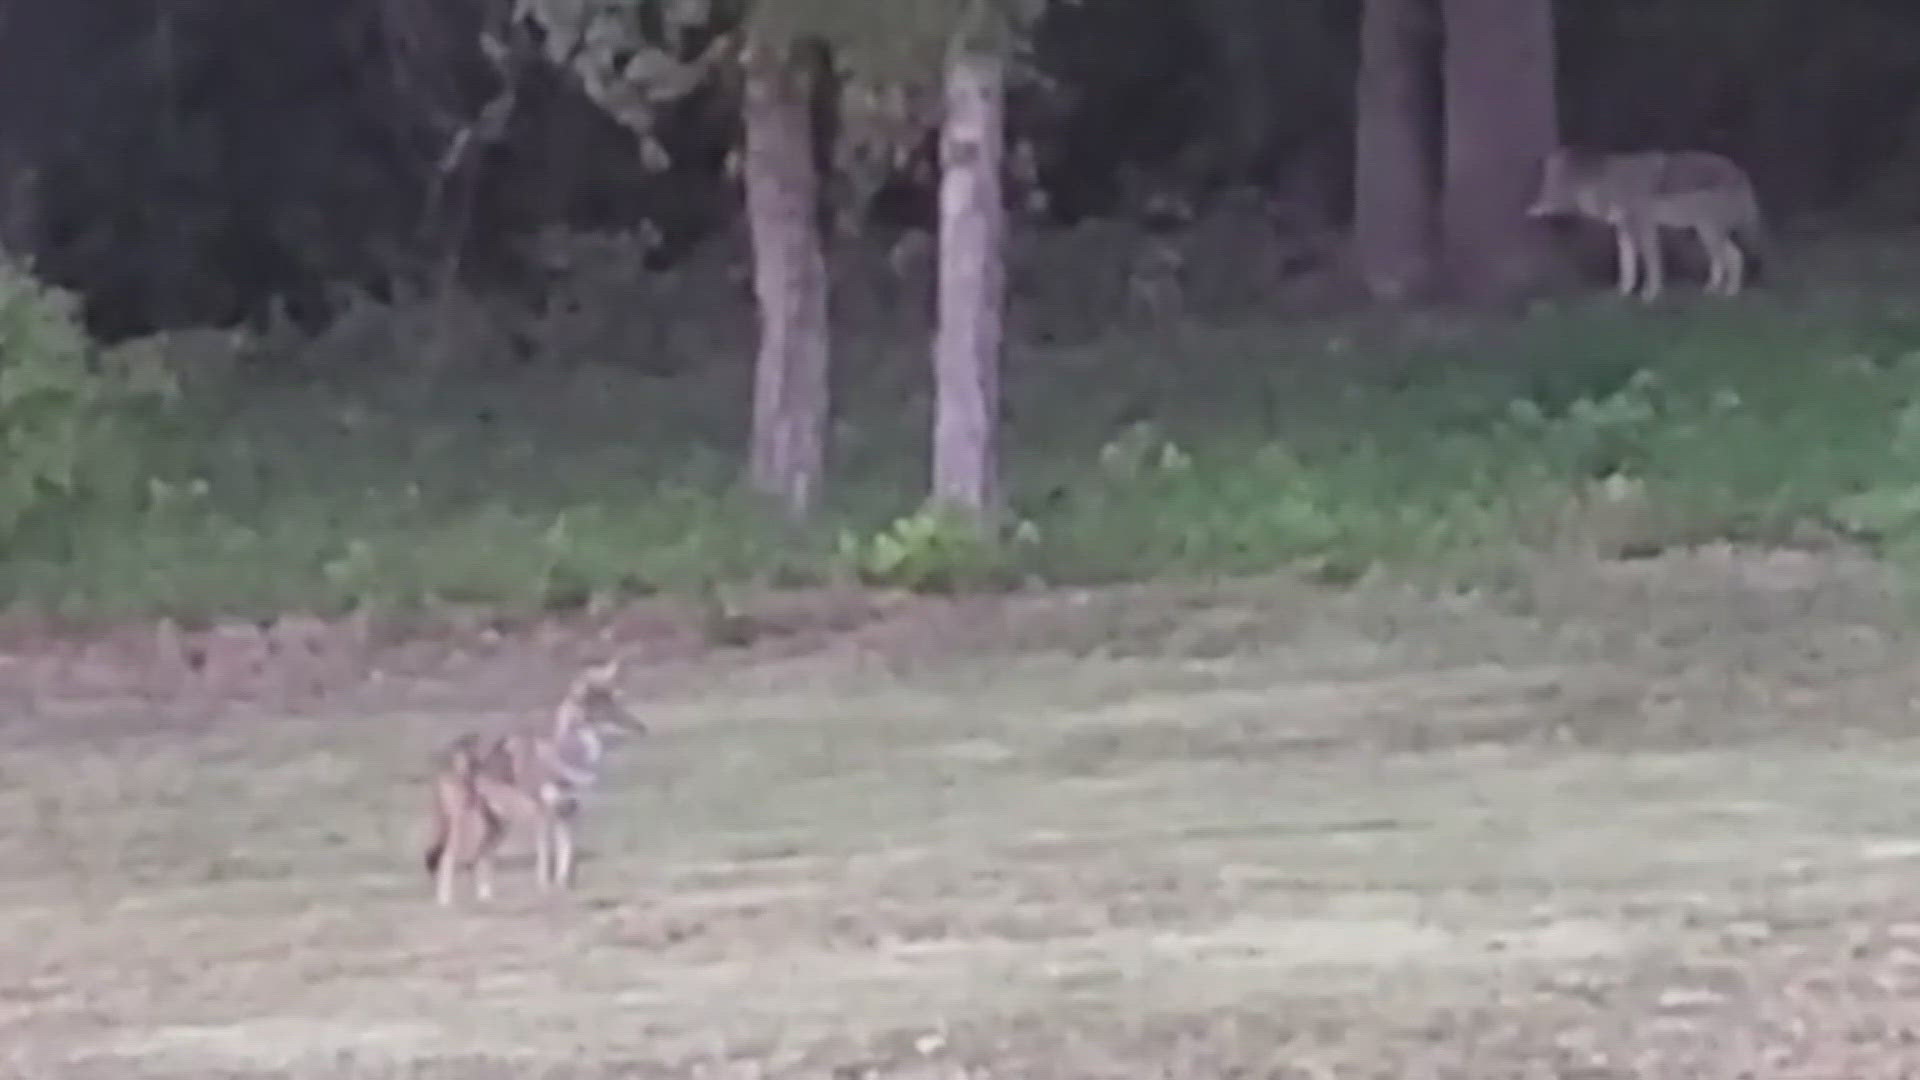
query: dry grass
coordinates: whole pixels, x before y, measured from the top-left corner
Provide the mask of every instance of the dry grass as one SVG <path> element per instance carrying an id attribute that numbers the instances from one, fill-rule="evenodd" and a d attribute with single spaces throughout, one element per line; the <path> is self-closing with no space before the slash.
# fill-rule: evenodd
<path id="1" fill-rule="evenodd" d="M 652 744 L 628 750 L 585 822 L 581 887 L 559 900 L 533 897 L 525 863 L 510 863 L 498 904 L 434 909 L 418 859 L 426 755 L 458 725 L 491 713 L 406 710 L 157 729 L 128 714 L 119 734 L 0 740 L 0 1066 L 12 1075 L 77 1077 L 690 1076 L 1392 1077 L 1896 1076 L 1920 1066 L 1920 783 L 1920 747 L 1907 732 L 1920 671 L 1874 571 L 1834 558 L 1720 552 L 1636 565 L 1563 567 L 1491 600 L 1433 600 L 1373 587 L 1336 600 L 1284 585 L 964 605 L 787 658 L 710 659 L 649 674 Z"/>

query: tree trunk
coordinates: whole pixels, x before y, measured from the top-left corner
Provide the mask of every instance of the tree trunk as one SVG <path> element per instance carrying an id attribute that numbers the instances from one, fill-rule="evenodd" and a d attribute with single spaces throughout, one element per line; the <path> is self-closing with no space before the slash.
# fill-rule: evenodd
<path id="1" fill-rule="evenodd" d="M 1006 212 L 1001 193 L 1005 93 L 1004 62 L 987 54 L 961 53 L 949 61 L 941 143 L 938 256 L 937 326 L 934 353 L 936 404 L 933 453 L 933 499 L 984 515 L 992 513 L 998 497 L 997 440 L 1000 354 L 1004 333 Z"/>
<path id="2" fill-rule="evenodd" d="M 819 182 L 813 156 L 809 69 L 788 51 L 754 43 L 746 49 L 744 179 L 752 244 L 759 326 L 750 457 L 751 484 L 797 519 L 814 509 L 821 486 L 829 405 L 827 279 L 821 238 L 815 215 Z"/>
<path id="3" fill-rule="evenodd" d="M 1544 234 L 1524 213 L 1537 191 L 1542 159 L 1558 142 L 1552 0 L 1443 0 L 1445 42 L 1443 52 L 1445 155 L 1442 229 L 1450 280 L 1466 300 L 1495 301 L 1518 296 L 1539 282 L 1550 262 Z"/>
<path id="4" fill-rule="evenodd" d="M 1210 163 L 1231 183 L 1244 183 L 1254 175 L 1253 169 L 1274 136 L 1276 115 L 1287 101 L 1285 70 L 1277 61 L 1287 53 L 1288 18 L 1269 0 L 1204 0 L 1190 5 L 1196 24 L 1205 38 L 1211 58 L 1216 107 L 1205 121 L 1212 127 Z"/>
<path id="5" fill-rule="evenodd" d="M 61 145 L 86 126 L 90 109 L 99 110 L 101 75 L 88 80 L 89 93 L 74 92 L 74 73 L 83 68 L 85 58 L 101 56 L 105 42 L 124 32 L 117 15 L 102 5 L 11 4 L 0 4 L 0 51 L 7 59 L 0 66 L 0 231 L 0 245 L 11 257 L 28 258 L 40 256 L 45 213 L 57 193 L 46 186 L 54 181 L 46 170 L 59 158 Z M 74 196 L 97 206 L 98 196 Z"/>
<path id="6" fill-rule="evenodd" d="M 1361 51 L 1356 98 L 1353 247 L 1356 269 L 1369 294 L 1378 301 L 1397 302 L 1421 296 L 1430 284 L 1436 245 L 1436 161 L 1433 152 L 1438 143 L 1438 112 L 1433 99 L 1439 43 L 1430 0 L 1365 0 L 1362 16 Z"/>
<path id="7" fill-rule="evenodd" d="M 0 148 L 0 253 L 12 258 L 29 261 L 39 254 L 41 213 L 39 204 L 40 180 L 37 171 L 16 161 Z"/>

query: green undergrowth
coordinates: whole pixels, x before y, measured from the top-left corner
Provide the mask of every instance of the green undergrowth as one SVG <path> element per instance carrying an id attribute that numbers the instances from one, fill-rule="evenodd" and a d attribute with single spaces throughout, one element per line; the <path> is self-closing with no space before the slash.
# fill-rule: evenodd
<path id="1" fill-rule="evenodd" d="M 423 378 L 351 372 L 236 374 L 195 382 L 142 453 L 147 475 L 136 499 L 63 508 L 60 523 L 13 542 L 0 565 L 3 599 L 80 615 L 241 615 L 460 602 L 527 611 L 748 583 L 799 585 L 854 575 L 881 584 L 942 590 L 1298 569 L 1336 583 L 1381 567 L 1470 575 L 1521 550 L 1573 546 L 1621 557 L 1719 537 L 1779 542 L 1815 531 L 1860 537 L 1902 561 L 1920 557 L 1920 317 L 1894 288 L 1814 296 L 1756 292 L 1732 302 L 1683 295 L 1649 310 L 1597 296 L 1502 320 L 1374 319 L 1178 327 L 1059 349 L 1016 348 L 1006 361 L 1009 526 L 1001 536 L 974 535 L 962 521 L 915 510 L 924 486 L 929 395 L 921 348 L 855 345 L 840 366 L 829 503 L 816 526 L 795 530 L 762 512 L 736 488 L 750 376 L 741 358 L 662 378 L 614 363 Z"/>

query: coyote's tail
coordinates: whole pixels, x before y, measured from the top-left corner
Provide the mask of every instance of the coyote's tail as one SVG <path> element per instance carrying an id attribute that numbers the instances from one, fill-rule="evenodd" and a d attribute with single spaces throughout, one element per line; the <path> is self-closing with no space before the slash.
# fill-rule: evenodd
<path id="1" fill-rule="evenodd" d="M 424 853 L 424 864 L 426 871 L 430 876 L 437 873 L 442 859 L 446 856 L 447 840 L 444 832 L 432 841 Z"/>

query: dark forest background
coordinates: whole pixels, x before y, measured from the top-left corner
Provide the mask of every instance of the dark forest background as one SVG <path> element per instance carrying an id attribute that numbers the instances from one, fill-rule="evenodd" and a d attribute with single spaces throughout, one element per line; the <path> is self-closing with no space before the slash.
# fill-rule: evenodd
<path id="1" fill-rule="evenodd" d="M 454 0 L 345 0 L 327 5 L 166 0 L 97 0 L 81 5 L 13 0 L 0 20 L 0 171 L 14 178 L 6 239 L 47 277 L 84 295 L 90 325 L 107 336 L 262 317 L 277 299 L 307 325 L 329 317 L 328 288 L 347 282 L 385 291 L 397 280 L 433 280 L 457 251 L 460 272 L 485 288 L 527 288 L 526 244 L 544 230 L 629 230 L 649 221 L 665 239 L 657 263 L 728 226 L 740 199 L 721 166 L 737 135 L 737 111 L 714 88 L 676 106 L 661 135 L 675 163 L 659 175 L 637 169 L 634 139 L 553 69 L 531 60 L 505 140 L 451 177 L 439 170 L 450 140 L 500 89 L 479 51 L 485 6 Z M 1706 147 L 1747 163 L 1773 213 L 1805 220 L 1905 221 L 1920 213 L 1920 7 L 1898 0 L 1624 0 L 1560 4 L 1561 117 L 1568 140 L 1603 147 Z M 1011 123 L 1033 141 L 1052 225 L 1121 211 L 1124 177 L 1137 173 L 1197 200 L 1229 186 L 1251 184 L 1296 203 L 1292 209 L 1337 229 L 1348 213 L 1358 5 L 1348 0 L 1099 0 L 1056 8 L 1040 24 L 1032 61 L 1052 81 L 1049 93 L 1016 95 Z M 925 220 L 931 201 L 925 182 L 906 178 L 870 208 L 876 228 Z"/>

